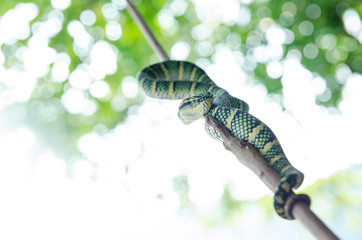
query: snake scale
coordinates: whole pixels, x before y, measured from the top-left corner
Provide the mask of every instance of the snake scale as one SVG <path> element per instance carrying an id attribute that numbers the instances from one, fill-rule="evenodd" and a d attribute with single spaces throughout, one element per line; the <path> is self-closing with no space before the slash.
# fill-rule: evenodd
<path id="1" fill-rule="evenodd" d="M 140 86 L 149 97 L 160 99 L 184 99 L 180 104 L 178 116 L 183 123 L 188 124 L 203 117 L 207 114 L 215 118 L 231 131 L 232 135 L 241 140 L 250 143 L 260 154 L 269 167 L 276 171 L 281 177 L 280 182 L 275 190 L 274 199 L 274 207 L 278 215 L 286 219 L 294 219 L 290 215 L 286 213 L 285 204 L 292 188 L 296 189 L 302 184 L 304 175 L 290 164 L 284 153 L 280 144 L 275 135 L 269 127 L 257 118 L 248 113 L 248 104 L 245 102 L 232 96 L 225 90 L 217 86 L 202 69 L 192 63 L 184 61 L 165 61 L 147 67 L 140 71 L 137 77 Z M 205 122 L 205 129 L 207 133 L 217 140 L 222 141 L 222 138 L 216 130 Z"/>

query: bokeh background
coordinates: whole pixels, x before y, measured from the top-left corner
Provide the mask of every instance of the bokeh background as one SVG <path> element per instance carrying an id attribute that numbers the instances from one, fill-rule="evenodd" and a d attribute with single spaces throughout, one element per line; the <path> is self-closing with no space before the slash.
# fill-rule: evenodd
<path id="1" fill-rule="evenodd" d="M 0 239 L 248 239 L 314 239 L 297 221 L 286 221 L 277 217 L 272 208 L 272 194 L 257 178 L 218 143 L 205 134 L 202 121 L 185 127 L 177 118 L 178 102 L 147 98 L 139 88 L 135 77 L 138 71 L 150 64 L 159 61 L 126 11 L 126 0 L 98 1 L 45 0 L 24 1 L 2 0 L 0 13 Z M 362 3 L 357 0 L 340 1 L 282 0 L 134 0 L 135 4 L 172 59 L 191 61 L 204 68 L 214 81 L 233 95 L 248 102 L 251 113 L 267 123 L 277 135 L 290 161 L 305 174 L 305 181 L 299 191 L 309 194 L 312 199 L 312 208 L 342 239 L 362 239 L 362 166 L 361 162 L 362 82 Z"/>

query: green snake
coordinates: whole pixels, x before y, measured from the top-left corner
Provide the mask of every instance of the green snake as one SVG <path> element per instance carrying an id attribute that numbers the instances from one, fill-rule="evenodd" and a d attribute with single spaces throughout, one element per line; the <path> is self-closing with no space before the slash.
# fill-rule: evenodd
<path id="1" fill-rule="evenodd" d="M 232 135 L 241 140 L 250 143 L 260 154 L 269 167 L 276 171 L 281 177 L 280 182 L 275 190 L 274 199 L 274 207 L 278 215 L 286 219 L 293 219 L 292 215 L 287 213 L 284 206 L 292 188 L 296 189 L 302 184 L 304 176 L 301 172 L 292 166 L 286 157 L 278 140 L 270 128 L 260 120 L 248 113 L 249 108 L 247 103 L 230 95 L 227 91 L 217 86 L 202 69 L 192 63 L 184 61 L 165 61 L 147 67 L 140 71 L 137 76 L 140 86 L 149 97 L 160 99 L 184 99 L 181 103 L 179 109 L 178 116 L 183 123 L 188 124 L 198 119 L 203 118 L 205 113 L 212 116 L 229 129 Z M 208 134 L 217 140 L 222 141 L 220 134 L 211 126 L 205 122 L 205 129 Z"/>

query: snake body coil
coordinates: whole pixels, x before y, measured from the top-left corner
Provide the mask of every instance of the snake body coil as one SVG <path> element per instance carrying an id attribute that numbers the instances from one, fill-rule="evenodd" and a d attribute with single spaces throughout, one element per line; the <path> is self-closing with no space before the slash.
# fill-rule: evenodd
<path id="1" fill-rule="evenodd" d="M 266 163 L 281 176 L 281 180 L 275 191 L 274 200 L 274 207 L 277 213 L 282 217 L 286 219 L 293 219 L 285 210 L 285 204 L 292 188 L 298 188 L 301 184 L 303 180 L 303 174 L 291 165 L 285 155 L 279 142 L 274 134 L 268 126 L 255 117 L 248 113 L 248 105 L 243 101 L 232 96 L 226 91 L 215 84 L 201 68 L 189 62 L 179 61 L 166 61 L 149 66 L 143 69 L 137 76 L 140 86 L 148 96 L 160 99 L 185 99 L 180 103 L 179 117 L 186 125 L 202 117 L 205 113 L 216 119 L 229 129 L 232 134 L 239 139 L 250 143 L 261 155 Z M 212 127 L 205 123 L 205 129 L 207 133 L 216 139 L 222 141 L 222 139 L 217 131 Z"/>

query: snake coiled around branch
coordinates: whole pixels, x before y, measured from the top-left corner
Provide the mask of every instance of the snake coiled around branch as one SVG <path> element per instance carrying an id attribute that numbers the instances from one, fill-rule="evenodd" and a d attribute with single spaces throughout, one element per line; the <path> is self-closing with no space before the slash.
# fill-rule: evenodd
<path id="1" fill-rule="evenodd" d="M 304 176 L 301 172 L 292 166 L 286 157 L 278 140 L 270 128 L 260 120 L 248 113 L 249 108 L 247 103 L 230 95 L 227 91 L 217 86 L 202 69 L 192 63 L 184 61 L 167 61 L 155 64 L 142 69 L 137 77 L 141 88 L 150 97 L 160 99 L 184 99 L 180 105 L 178 116 L 183 123 L 188 124 L 198 119 L 203 118 L 205 113 L 212 116 L 229 129 L 232 135 L 241 140 L 250 143 L 260 154 L 269 167 L 276 171 L 281 177 L 280 183 L 275 190 L 274 199 L 274 207 L 278 215 L 286 219 L 294 219 L 285 210 L 286 201 L 293 188 L 296 189 L 302 184 Z M 220 134 L 211 126 L 205 122 L 205 129 L 208 134 L 217 140 L 222 141 Z"/>

